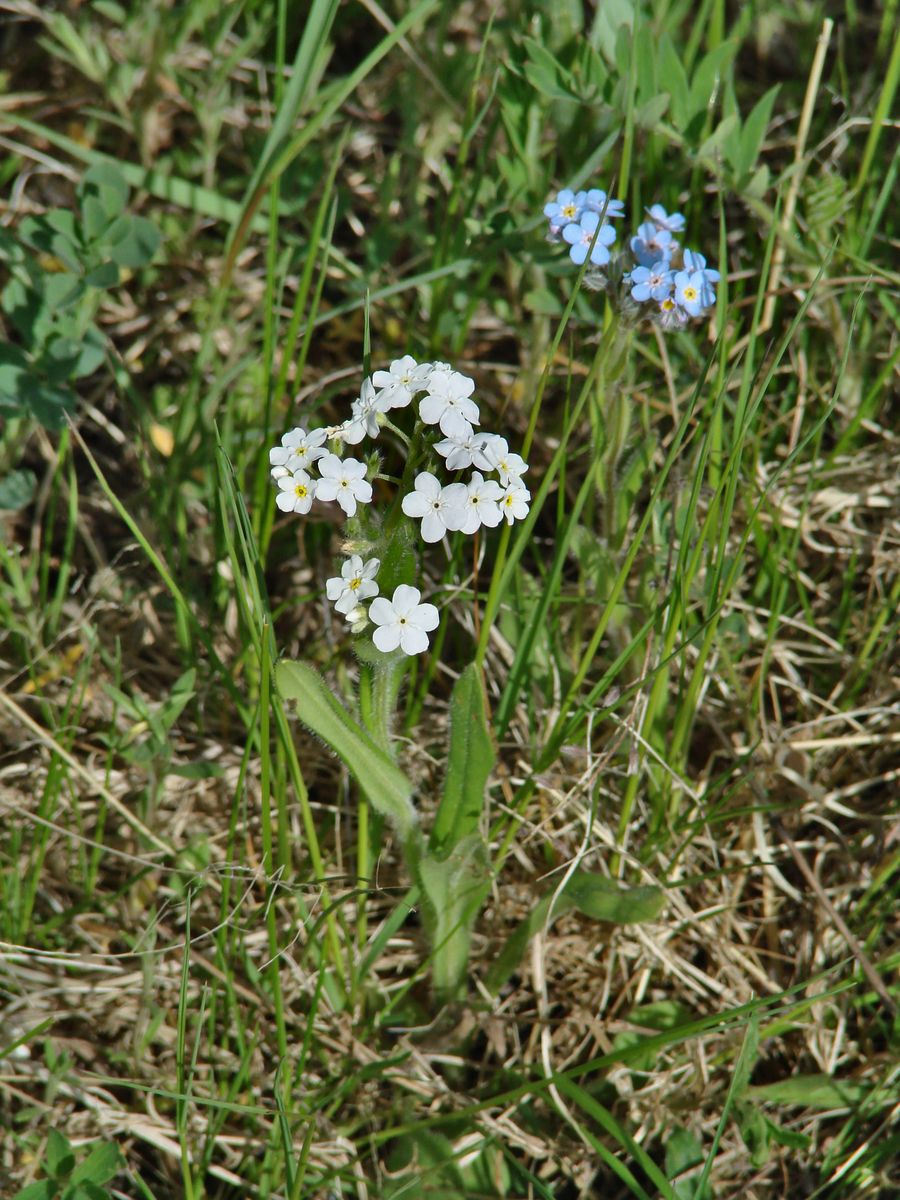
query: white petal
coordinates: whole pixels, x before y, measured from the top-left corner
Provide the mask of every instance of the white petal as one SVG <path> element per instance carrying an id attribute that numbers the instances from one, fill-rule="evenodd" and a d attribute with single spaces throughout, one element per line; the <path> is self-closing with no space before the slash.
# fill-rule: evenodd
<path id="1" fill-rule="evenodd" d="M 396 614 L 390 601 L 383 597 L 378 597 L 372 604 L 369 611 L 369 615 L 372 621 L 379 625 L 387 625 L 396 621 Z"/>
<path id="2" fill-rule="evenodd" d="M 416 492 L 412 492 L 403 497 L 401 507 L 403 512 L 408 516 L 418 518 L 424 517 L 432 508 L 432 503 L 427 497 L 420 493 Z"/>
<path id="3" fill-rule="evenodd" d="M 427 633 L 407 623 L 406 625 L 399 627 L 399 643 L 405 654 L 412 655 L 422 653 L 428 649 L 428 640 Z"/>
<path id="4" fill-rule="evenodd" d="M 410 614 L 408 618 L 408 623 L 414 627 L 425 631 L 429 631 L 435 629 L 439 623 L 439 612 L 436 606 L 430 603 L 422 603 L 416 608 L 415 612 Z"/>
<path id="5" fill-rule="evenodd" d="M 441 540 L 447 528 L 443 515 L 429 506 L 424 514 L 421 526 L 421 533 L 423 540 L 427 543 L 435 543 Z"/>
<path id="6" fill-rule="evenodd" d="M 381 625 L 373 632 L 373 640 L 376 647 L 383 652 L 387 653 L 395 650 L 401 641 L 400 626 L 396 624 L 391 625 Z"/>
<path id="7" fill-rule="evenodd" d="M 398 615 L 405 616 L 420 603 L 421 595 L 420 590 L 409 585 L 401 584 L 396 588 L 391 602 L 395 611 Z"/>

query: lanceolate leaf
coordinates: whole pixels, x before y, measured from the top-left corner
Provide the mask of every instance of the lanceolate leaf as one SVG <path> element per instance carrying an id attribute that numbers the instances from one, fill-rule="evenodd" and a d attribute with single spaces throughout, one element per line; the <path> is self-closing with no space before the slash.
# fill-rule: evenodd
<path id="1" fill-rule="evenodd" d="M 485 846 L 480 835 L 472 834 L 455 845 L 449 857 L 442 861 L 427 852 L 411 863 L 424 894 L 423 914 L 433 950 L 432 965 L 432 981 L 436 996 L 443 1002 L 460 998 L 465 994 L 471 929 L 490 887 L 491 871 Z"/>
<path id="2" fill-rule="evenodd" d="M 303 663 L 283 661 L 276 666 L 275 675 L 277 687 L 283 698 L 294 701 L 299 718 L 342 759 L 375 809 L 394 823 L 401 840 L 405 843 L 417 821 L 417 815 L 411 801 L 413 788 L 407 777 L 385 752 L 375 745 L 371 738 L 343 707 L 317 672 Z"/>
<path id="3" fill-rule="evenodd" d="M 438 808 L 430 840 L 430 849 L 438 860 L 445 859 L 459 842 L 477 830 L 483 806 L 485 787 L 495 759 L 486 717 L 483 689 L 478 667 L 473 663 L 463 671 L 454 688 L 450 705 L 450 741 L 448 763 L 443 797 Z"/>
<path id="4" fill-rule="evenodd" d="M 665 895 L 662 889 L 650 886 L 622 888 L 614 881 L 597 874 L 576 870 L 560 892 L 550 890 L 538 901 L 531 913 L 512 933 L 491 967 L 486 980 L 488 989 L 496 993 L 515 971 L 532 937 L 549 922 L 573 908 L 593 918 L 615 924 L 642 923 L 656 918 L 665 903 Z"/>

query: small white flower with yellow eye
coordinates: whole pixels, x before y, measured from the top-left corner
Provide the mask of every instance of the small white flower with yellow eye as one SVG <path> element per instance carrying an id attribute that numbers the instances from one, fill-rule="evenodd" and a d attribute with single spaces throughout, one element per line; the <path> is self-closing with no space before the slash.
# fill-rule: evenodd
<path id="1" fill-rule="evenodd" d="M 317 484 L 304 470 L 297 470 L 277 478 L 277 484 L 280 489 L 276 498 L 276 503 L 281 511 L 305 514 L 309 512 L 317 490 Z"/>
<path id="2" fill-rule="evenodd" d="M 359 606 L 363 600 L 378 595 L 379 587 L 374 578 L 380 566 L 380 559 L 373 558 L 364 563 L 361 556 L 353 555 L 342 564 L 341 577 L 334 577 L 326 580 L 326 592 L 328 599 L 334 602 L 336 611 L 346 616 Z"/>

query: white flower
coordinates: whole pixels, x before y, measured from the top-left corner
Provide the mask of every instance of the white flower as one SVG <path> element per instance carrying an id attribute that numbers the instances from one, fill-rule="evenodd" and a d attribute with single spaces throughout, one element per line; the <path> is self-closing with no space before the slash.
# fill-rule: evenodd
<path id="1" fill-rule="evenodd" d="M 474 388 L 474 381 L 458 372 L 452 371 L 433 371 L 428 382 L 428 393 L 419 405 L 420 418 L 427 424 L 438 424 L 446 437 L 458 437 L 464 440 L 471 432 L 471 427 L 480 423 L 478 406 L 469 398 Z"/>
<path id="2" fill-rule="evenodd" d="M 375 372 L 372 378 L 375 387 L 381 389 L 381 396 L 385 406 L 383 410 L 406 407 L 417 393 L 425 389 L 432 369 L 430 364 L 418 364 L 412 356 L 407 355 L 402 358 L 391 362 L 389 370 L 380 370 Z"/>
<path id="3" fill-rule="evenodd" d="M 278 479 L 297 470 L 307 470 L 313 462 L 325 455 L 324 443 L 326 439 L 326 429 L 313 430 L 308 433 L 298 426 L 283 435 L 280 446 L 270 449 L 269 456 L 273 479 Z"/>
<path id="4" fill-rule="evenodd" d="M 437 627 L 439 620 L 438 609 L 430 603 L 420 604 L 421 592 L 417 588 L 406 585 L 398 585 L 390 602 L 384 597 L 377 597 L 370 606 L 369 617 L 379 627 L 374 631 L 373 640 L 376 647 L 386 653 L 394 650 L 399 646 L 405 654 L 412 655 L 426 651 L 428 644 L 427 633 Z"/>
<path id="5" fill-rule="evenodd" d="M 321 478 L 316 487 L 317 499 L 329 501 L 335 499 L 348 516 L 354 516 L 358 503 L 369 503 L 372 498 L 372 487 L 365 479 L 366 465 L 354 459 L 342 460 L 333 454 L 326 454 L 318 463 Z"/>
<path id="6" fill-rule="evenodd" d="M 488 471 L 493 469 L 492 464 L 485 457 L 484 449 L 488 438 L 493 435 L 475 433 L 471 429 L 466 437 L 449 437 L 435 444 L 435 449 L 446 461 L 446 465 L 449 470 L 460 470 L 474 465 L 482 470 Z"/>
<path id="7" fill-rule="evenodd" d="M 353 555 L 342 564 L 341 577 L 334 577 L 326 580 L 326 592 L 328 599 L 334 602 L 336 611 L 344 615 L 348 615 L 359 606 L 361 601 L 372 597 L 378 594 L 379 588 L 374 579 L 380 565 L 380 560 L 376 558 L 370 559 L 364 564 L 360 555 Z"/>
<path id="8" fill-rule="evenodd" d="M 403 497 L 401 508 L 406 515 L 422 519 L 421 531 L 424 542 L 432 543 L 440 541 L 448 528 L 458 528 L 465 516 L 462 507 L 467 498 L 468 490 L 464 484 L 451 484 L 443 488 L 436 477 L 426 471 L 416 476 L 414 491 Z"/>
<path id="9" fill-rule="evenodd" d="M 499 502 L 503 493 L 498 483 L 494 480 L 484 480 L 481 474 L 475 471 L 466 490 L 466 495 L 461 505 L 455 502 L 448 511 L 448 528 L 459 530 L 467 534 L 474 534 L 482 524 L 491 527 L 498 525 L 502 518 Z"/>
<path id="10" fill-rule="evenodd" d="M 279 490 L 276 500 L 277 507 L 286 512 L 308 513 L 318 490 L 318 485 L 304 470 L 297 470 L 290 474 L 286 473 L 277 479 Z"/>
<path id="11" fill-rule="evenodd" d="M 375 438 L 379 432 L 378 414 L 385 412 L 390 405 L 385 402 L 383 393 L 377 393 L 371 379 L 365 379 L 362 385 L 360 397 L 351 404 L 352 417 L 340 429 L 340 436 L 345 443 L 356 446 L 366 435 Z"/>
<path id="12" fill-rule="evenodd" d="M 489 435 L 484 449 L 483 456 L 488 463 L 488 470 L 495 470 L 499 473 L 501 482 L 505 488 L 513 479 L 517 480 L 528 470 L 528 464 L 518 455 L 509 452 L 508 445 L 505 439 L 497 435 Z"/>
<path id="13" fill-rule="evenodd" d="M 512 478 L 504 492 L 499 505 L 502 514 L 510 525 L 516 520 L 524 519 L 528 512 L 528 503 L 531 498 L 530 492 L 518 478 Z"/>

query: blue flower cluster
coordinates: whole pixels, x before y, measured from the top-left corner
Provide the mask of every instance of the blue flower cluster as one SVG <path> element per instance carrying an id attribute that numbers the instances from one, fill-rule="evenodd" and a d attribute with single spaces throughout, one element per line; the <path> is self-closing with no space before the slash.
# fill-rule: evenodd
<path id="1" fill-rule="evenodd" d="M 626 249 L 612 255 L 618 232 L 606 219 L 624 217 L 623 202 L 608 197 L 602 189 L 576 192 L 565 188 L 543 210 L 549 221 L 549 240 L 567 242 L 571 259 L 580 266 L 590 259 L 585 281 L 589 286 L 603 288 L 618 298 L 622 312 L 634 318 L 648 317 L 665 329 L 683 328 L 690 319 L 702 317 L 716 302 L 715 284 L 720 278 L 720 272 L 707 266 L 704 255 L 681 246 L 674 236 L 686 227 L 682 213 L 668 213 L 660 203 L 647 208 L 648 220 L 642 223 Z"/>

